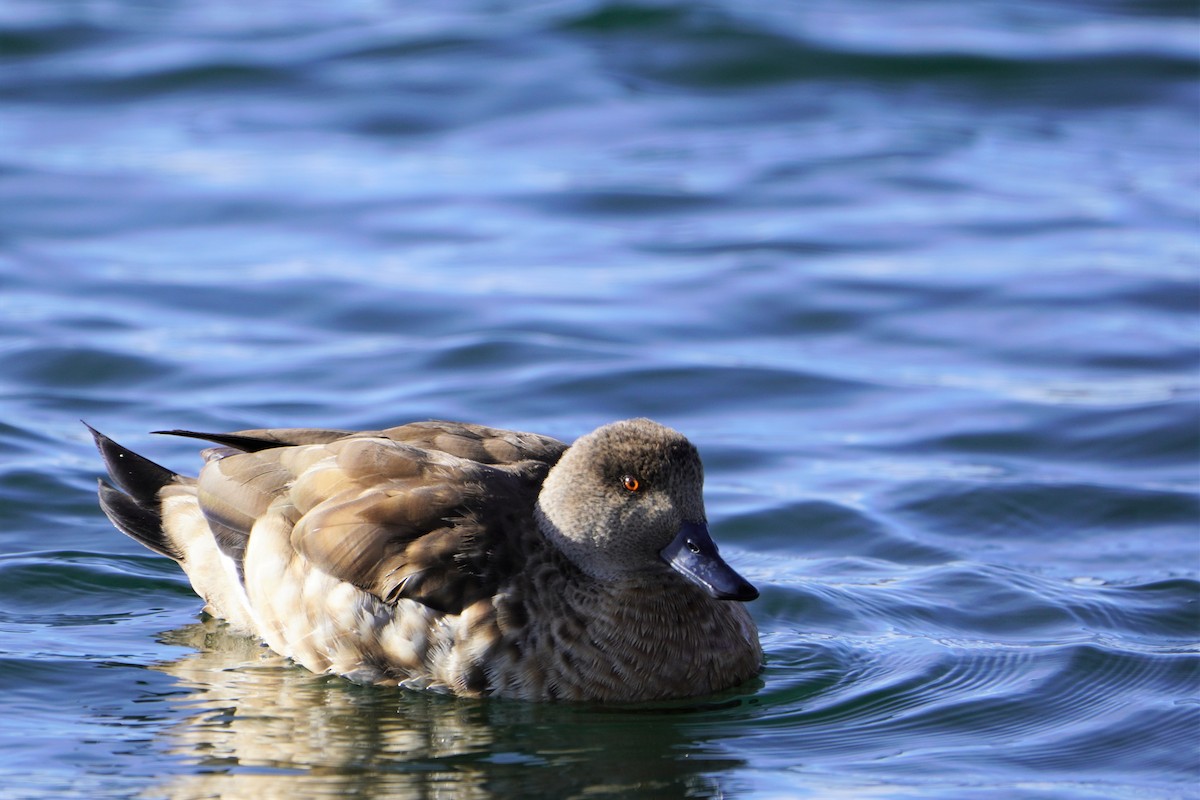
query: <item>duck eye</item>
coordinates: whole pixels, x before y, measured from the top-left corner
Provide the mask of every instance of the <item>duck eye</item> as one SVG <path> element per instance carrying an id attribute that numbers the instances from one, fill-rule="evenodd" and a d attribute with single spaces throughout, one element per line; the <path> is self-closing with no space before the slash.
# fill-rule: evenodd
<path id="1" fill-rule="evenodd" d="M 635 492 L 639 490 L 640 486 L 640 481 L 635 477 L 631 475 L 625 475 L 622 479 L 622 484 L 625 489 L 631 492 Z"/>

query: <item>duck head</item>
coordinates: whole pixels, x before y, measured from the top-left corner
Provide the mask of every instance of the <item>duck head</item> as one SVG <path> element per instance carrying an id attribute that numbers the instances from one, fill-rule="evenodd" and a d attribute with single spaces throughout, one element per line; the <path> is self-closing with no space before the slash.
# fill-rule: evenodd
<path id="1" fill-rule="evenodd" d="M 539 522 L 546 536 L 582 571 L 598 580 L 619 581 L 670 574 L 668 568 L 717 599 L 747 601 L 757 598 L 758 591 L 722 559 L 708 531 L 702 495 L 703 467 L 695 447 L 680 433 L 645 418 L 610 423 L 581 438 L 568 449 L 545 479 L 538 501 Z"/>

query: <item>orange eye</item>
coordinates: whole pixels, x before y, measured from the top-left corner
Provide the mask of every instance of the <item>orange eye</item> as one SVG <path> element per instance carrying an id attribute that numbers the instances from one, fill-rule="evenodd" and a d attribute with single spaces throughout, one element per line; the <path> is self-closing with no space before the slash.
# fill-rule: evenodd
<path id="1" fill-rule="evenodd" d="M 631 492 L 635 492 L 639 490 L 640 487 L 640 483 L 638 479 L 631 475 L 625 475 L 622 479 L 622 483 L 625 489 Z"/>

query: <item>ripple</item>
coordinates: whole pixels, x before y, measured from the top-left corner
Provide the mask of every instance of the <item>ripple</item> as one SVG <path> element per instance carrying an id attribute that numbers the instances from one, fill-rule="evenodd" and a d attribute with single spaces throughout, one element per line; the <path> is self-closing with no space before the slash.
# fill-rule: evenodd
<path id="1" fill-rule="evenodd" d="M 126 383 L 142 380 L 170 370 L 164 364 L 152 358 L 113 353 L 108 350 L 65 346 L 36 346 L 0 357 L 0 365 L 9 380 L 33 383 L 51 387 L 74 387 L 81 381 L 97 385 Z"/>
<path id="2" fill-rule="evenodd" d="M 40 25 L 16 26 L 6 26 L 0 33 L 0 51 L 6 59 L 17 60 L 41 57 L 68 51 L 95 43 L 103 38 L 103 32 L 90 25 L 64 22 Z"/>
<path id="3" fill-rule="evenodd" d="M 907 537 L 902 531 L 888 526 L 886 521 L 872 516 L 865 511 L 828 501 L 805 501 L 737 516 L 721 523 L 722 535 L 753 542 L 756 550 L 767 548 L 785 552 L 800 553 L 807 557 L 843 555 L 883 559 L 909 564 L 940 563 L 952 557 L 950 552 L 932 547 Z"/>
<path id="4" fill-rule="evenodd" d="M 0 622 L 42 625 L 105 623 L 129 617 L 157 613 L 165 599 L 173 597 L 194 606 L 198 604 L 194 594 L 173 563 L 158 558 L 139 556 L 120 559 L 73 551 L 61 551 L 0 557 L 0 577 L 4 588 L 0 593 Z"/>
<path id="5" fill-rule="evenodd" d="M 578 370 L 574 375 L 548 376 L 539 383 L 539 391 L 550 396 L 586 397 L 611 409 L 615 414 L 626 416 L 664 414 L 688 397 L 704 397 L 707 409 L 763 409 L 777 404 L 792 407 L 808 398 L 827 402 L 831 396 L 848 396 L 864 387 L 859 384 L 830 375 L 795 369 L 729 365 L 710 365 L 701 367 L 670 364 L 652 367 L 631 364 L 626 366 L 609 366 L 602 370 Z"/>
<path id="6" fill-rule="evenodd" d="M 769 751 L 765 766 L 782 766 L 798 756 L 796 750 L 771 746 L 783 729 L 804 742 L 800 757 L 840 763 L 843 769 L 886 770 L 928 769 L 928 759 L 936 753 L 949 773 L 961 762 L 962 772 L 994 770 L 998 773 L 1018 762 L 1049 779 L 1066 777 L 1084 755 L 1080 750 L 1090 740 L 1112 763 L 1107 772 L 1115 779 L 1131 766 L 1149 775 L 1162 768 L 1177 776 L 1188 769 L 1187 743 L 1200 720 L 1199 710 L 1169 703 L 1165 698 L 1194 691 L 1200 664 L 1197 654 L 1170 656 L 1130 653 L 1092 645 L 1063 647 L 939 646 L 926 641 L 877 639 L 850 650 L 845 642 L 810 640 L 790 648 L 794 655 L 769 668 L 758 733 L 748 734 L 747 747 Z M 800 675 L 804 667 L 814 672 L 810 681 L 772 679 L 772 672 Z M 1148 705 L 1129 702 L 1138 695 L 1147 698 Z"/>
<path id="7" fill-rule="evenodd" d="M 1125 648 L 1148 647 L 1157 652 L 1169 652 L 1180 648 L 1189 651 L 1200 641 L 1200 581 L 1184 578 L 1122 586 L 1103 586 L 1094 591 L 1074 590 L 1060 588 L 1061 600 L 1089 630 L 1112 634 Z"/>
<path id="8" fill-rule="evenodd" d="M 1140 100 L 1144 79 L 1187 81 L 1194 71 L 1195 52 L 1166 25 L 1114 28 L 1110 46 L 1102 39 L 1068 35 L 1071 25 L 1062 25 L 1063 36 L 1042 36 L 1037 48 L 1014 31 L 969 38 L 969 29 L 941 38 L 952 26 L 929 25 L 925 37 L 896 36 L 887 24 L 847 26 L 856 14 L 852 11 L 832 25 L 818 9 L 811 19 L 801 12 L 777 13 L 761 22 L 751 15 L 708 9 L 704 12 L 684 6 L 661 9 L 621 4 L 607 5 L 562 24 L 563 29 L 615 42 L 606 52 L 610 64 L 640 77 L 687 86 L 731 88 L 785 81 L 863 78 L 888 81 L 961 82 L 992 86 L 998 98 L 1048 101 L 1054 97 L 1075 102 L 1108 103 Z M 1118 44 L 1134 33 L 1143 35 L 1147 46 L 1126 50 Z M 1102 90 L 1084 88 L 1098 74 L 1111 75 Z M 1036 78 L 1051 68 L 1060 79 L 1051 85 Z M 659 47 L 652 52 L 637 46 L 638 41 L 653 38 Z M 830 30 L 842 30 L 843 42 L 831 41 Z M 853 38 L 867 29 L 875 32 L 872 36 Z M 821 31 L 826 35 L 820 40 L 812 32 Z M 896 26 L 910 31 L 901 19 Z"/>
<path id="9" fill-rule="evenodd" d="M 1188 570 L 1194 565 L 1195 525 L 1200 516 L 1200 497 L 1183 490 L 1059 482 L 1036 483 L 1010 482 L 977 483 L 973 481 L 929 482 L 921 480 L 891 491 L 888 501 L 897 516 L 947 543 L 954 541 L 979 553 L 988 550 L 1006 553 L 1006 560 L 1031 566 L 1047 561 L 1048 554 L 1078 549 L 1079 536 L 1086 536 L 1089 550 L 1075 555 L 1076 570 L 1092 570 L 1094 575 L 1132 577 L 1147 574 L 1139 568 L 1139 560 L 1146 557 L 1136 544 L 1137 538 L 1155 532 L 1155 566 Z"/>

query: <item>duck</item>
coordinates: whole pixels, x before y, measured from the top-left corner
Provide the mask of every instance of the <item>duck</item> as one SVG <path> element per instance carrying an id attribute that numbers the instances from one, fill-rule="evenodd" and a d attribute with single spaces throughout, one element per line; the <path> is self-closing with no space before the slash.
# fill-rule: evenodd
<path id="1" fill-rule="evenodd" d="M 423 689 L 466 697 L 499 697 L 519 700 L 630 703 L 696 698 L 737 687 L 760 673 L 764 660 L 757 629 L 746 606 L 759 591 L 723 559 L 709 531 L 703 498 L 703 466 L 696 448 L 683 434 L 647 418 L 610 422 L 568 444 L 548 436 L 436 419 L 372 431 L 296 428 L 207 433 L 184 430 L 155 431 L 206 441 L 196 477 L 175 473 L 89 427 L 109 475 L 99 480 L 99 506 L 119 531 L 180 565 L 208 613 L 314 673 L 339 675 L 354 682 Z"/>

